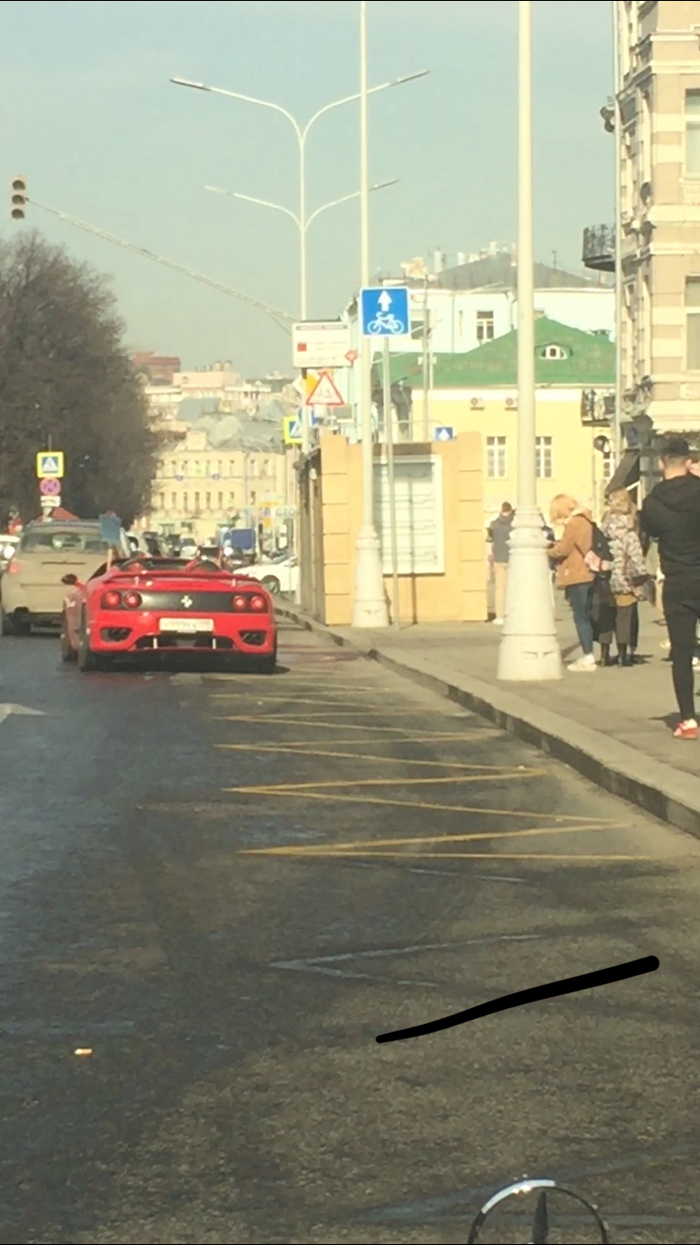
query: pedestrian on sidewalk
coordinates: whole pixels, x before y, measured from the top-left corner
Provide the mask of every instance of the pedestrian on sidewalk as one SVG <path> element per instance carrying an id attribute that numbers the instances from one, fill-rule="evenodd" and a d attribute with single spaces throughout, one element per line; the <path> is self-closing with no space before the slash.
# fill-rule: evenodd
<path id="1" fill-rule="evenodd" d="M 634 665 L 633 652 L 638 643 L 638 603 L 648 578 L 642 547 L 638 533 L 636 508 L 627 489 L 620 489 L 610 493 L 608 510 L 600 525 L 610 544 L 613 562 L 610 577 L 598 577 L 594 591 L 594 599 L 598 614 L 601 651 L 601 665 L 607 667 L 613 666 L 630 667 Z M 613 634 L 616 640 L 617 654 L 611 657 Z"/>
<path id="2" fill-rule="evenodd" d="M 564 590 L 566 598 L 572 609 L 576 629 L 582 651 L 582 657 L 570 664 L 568 670 L 577 673 L 588 673 L 596 671 L 592 617 L 592 595 L 595 576 L 585 561 L 592 548 L 594 527 L 590 511 L 583 507 L 573 498 L 564 494 L 559 494 L 551 501 L 550 520 L 555 529 L 563 524 L 562 535 L 549 550 L 550 559 L 557 564 L 557 587 Z"/>
<path id="3" fill-rule="evenodd" d="M 680 720 L 673 737 L 681 739 L 698 739 L 698 725 L 695 713 L 693 663 L 697 622 L 700 618 L 700 479 L 691 470 L 691 452 L 686 440 L 674 437 L 667 440 L 660 461 L 663 479 L 646 498 L 642 507 L 642 526 L 648 535 L 657 539 L 663 576 L 663 605 L 671 647 L 673 685 L 680 714 Z"/>
<path id="4" fill-rule="evenodd" d="M 488 529 L 488 537 L 492 547 L 490 560 L 494 572 L 495 590 L 495 612 L 494 625 L 503 625 L 505 614 L 506 588 L 509 557 L 509 542 L 514 516 L 513 506 L 508 502 L 504 502 L 497 518 L 492 521 Z"/>

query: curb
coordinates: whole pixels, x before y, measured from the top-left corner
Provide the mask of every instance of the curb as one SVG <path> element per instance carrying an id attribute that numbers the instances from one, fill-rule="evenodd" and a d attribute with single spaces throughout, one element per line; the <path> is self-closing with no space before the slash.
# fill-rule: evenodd
<path id="1" fill-rule="evenodd" d="M 291 608 L 276 606 L 276 612 L 308 630 L 323 635 L 339 647 L 348 648 L 400 675 L 481 716 L 500 728 L 565 764 L 599 787 L 662 821 L 700 839 L 700 779 L 662 762 L 653 760 L 600 732 L 577 724 L 559 714 L 535 706 L 516 694 L 462 674 L 459 685 L 448 682 L 433 673 L 418 659 L 405 655 L 400 658 L 381 648 L 363 644 Z"/>

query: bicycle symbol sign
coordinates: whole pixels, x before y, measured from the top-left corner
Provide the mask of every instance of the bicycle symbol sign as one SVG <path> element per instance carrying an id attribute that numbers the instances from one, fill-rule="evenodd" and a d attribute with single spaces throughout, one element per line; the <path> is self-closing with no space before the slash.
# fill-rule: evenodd
<path id="1" fill-rule="evenodd" d="M 361 331 L 363 336 L 405 336 L 411 333 L 409 302 L 409 291 L 407 287 L 384 287 L 366 288 L 361 290 L 360 300 L 361 322 Z"/>

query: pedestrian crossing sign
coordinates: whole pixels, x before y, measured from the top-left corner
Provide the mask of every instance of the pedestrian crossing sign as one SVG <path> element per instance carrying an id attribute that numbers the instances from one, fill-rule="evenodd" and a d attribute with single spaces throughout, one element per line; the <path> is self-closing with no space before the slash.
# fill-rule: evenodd
<path id="1" fill-rule="evenodd" d="M 42 451 L 37 454 L 36 467 L 36 472 L 37 478 L 42 479 L 52 478 L 57 479 L 62 479 L 64 475 L 64 453 L 61 451 Z"/>
<path id="2" fill-rule="evenodd" d="M 284 417 L 283 424 L 283 439 L 285 445 L 290 445 L 301 444 L 302 440 L 301 418 L 297 415 L 292 415 Z"/>

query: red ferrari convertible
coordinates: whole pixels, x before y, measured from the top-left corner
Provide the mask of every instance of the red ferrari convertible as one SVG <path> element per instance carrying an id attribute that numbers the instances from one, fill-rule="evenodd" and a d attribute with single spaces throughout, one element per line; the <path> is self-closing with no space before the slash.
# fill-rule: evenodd
<path id="1" fill-rule="evenodd" d="M 190 561 L 137 556 L 100 567 L 84 584 L 68 573 L 62 581 L 70 590 L 62 603 L 61 654 L 63 662 L 77 661 L 80 670 L 86 673 L 107 667 L 115 657 L 175 654 L 211 654 L 245 660 L 256 672 L 270 674 L 276 669 L 277 631 L 271 595 L 258 583 L 242 574 L 221 569 L 216 563 L 201 559 Z"/>

